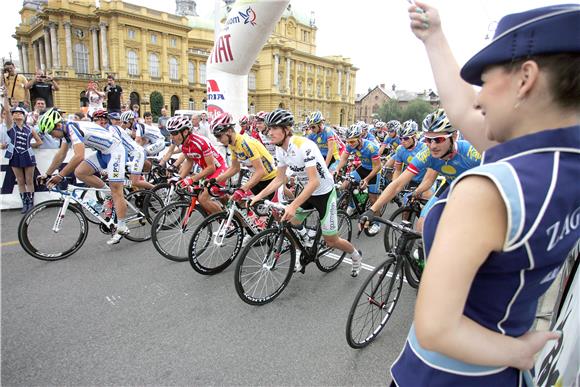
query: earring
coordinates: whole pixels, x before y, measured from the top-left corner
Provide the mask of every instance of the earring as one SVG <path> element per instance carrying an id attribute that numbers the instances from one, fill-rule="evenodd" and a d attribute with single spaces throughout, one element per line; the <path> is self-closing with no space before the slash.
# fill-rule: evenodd
<path id="1" fill-rule="evenodd" d="M 513 109 L 516 110 L 520 107 L 520 105 L 523 101 L 523 99 L 518 99 L 518 100 L 514 105 Z"/>

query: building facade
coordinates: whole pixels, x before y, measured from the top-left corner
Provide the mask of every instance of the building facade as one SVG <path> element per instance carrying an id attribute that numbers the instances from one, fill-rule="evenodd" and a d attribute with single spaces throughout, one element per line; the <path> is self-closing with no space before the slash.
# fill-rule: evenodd
<path id="1" fill-rule="evenodd" d="M 21 22 L 15 32 L 23 73 L 31 73 L 42 68 L 58 80 L 61 90 L 55 94 L 55 104 L 68 112 L 78 111 L 89 79 L 98 81 L 100 89 L 104 88 L 107 74 L 113 74 L 123 89 L 125 99 L 141 105 L 141 111 L 148 111 L 152 94 L 159 93 L 163 99 L 163 104 L 173 111 L 179 109 L 204 109 L 206 102 L 206 63 L 214 41 L 213 21 L 197 16 L 194 0 L 176 0 L 178 16 L 116 0 L 102 1 L 98 8 L 93 0 L 25 0 L 21 13 Z M 317 29 L 312 19 L 302 15 L 289 6 L 259 55 L 250 72 L 248 82 L 249 89 L 248 98 L 249 113 L 283 107 L 292 110 L 300 121 L 312 110 L 321 110 L 329 122 L 345 125 L 354 120 L 355 81 L 357 68 L 345 57 L 320 57 L 316 55 L 315 35 Z"/>

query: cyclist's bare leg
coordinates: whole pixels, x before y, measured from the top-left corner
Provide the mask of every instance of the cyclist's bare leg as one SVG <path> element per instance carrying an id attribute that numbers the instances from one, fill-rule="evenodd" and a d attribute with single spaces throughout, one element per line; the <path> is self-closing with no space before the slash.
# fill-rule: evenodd
<path id="1" fill-rule="evenodd" d="M 415 225 L 415 230 L 422 233 L 424 223 L 425 219 L 425 217 L 419 217 Z"/>
<path id="2" fill-rule="evenodd" d="M 118 219 L 123 219 L 126 217 L 127 209 L 127 205 L 124 197 L 123 186 L 124 186 L 123 182 L 109 182 L 110 187 L 114 206 Z"/>
<path id="3" fill-rule="evenodd" d="M 211 199 L 211 197 L 207 191 L 208 190 L 205 190 L 198 196 L 198 200 L 200 204 L 208 214 L 212 214 L 218 212 L 222 210 L 221 206 Z"/>
<path id="4" fill-rule="evenodd" d="M 88 162 L 84 161 L 79 164 L 75 170 L 75 176 L 86 184 L 91 187 L 98 188 L 105 188 L 105 183 L 98 176 L 94 175 L 96 171 L 94 169 Z"/>
<path id="5" fill-rule="evenodd" d="M 329 247 L 338 249 L 347 253 L 352 254 L 355 250 L 354 246 L 347 240 L 341 238 L 337 235 L 323 235 L 323 237 L 326 243 Z"/>
<path id="6" fill-rule="evenodd" d="M 149 190 L 155 187 L 154 186 L 154 185 L 141 178 L 141 175 L 133 174 L 131 174 L 130 177 L 131 182 L 133 187 Z"/>

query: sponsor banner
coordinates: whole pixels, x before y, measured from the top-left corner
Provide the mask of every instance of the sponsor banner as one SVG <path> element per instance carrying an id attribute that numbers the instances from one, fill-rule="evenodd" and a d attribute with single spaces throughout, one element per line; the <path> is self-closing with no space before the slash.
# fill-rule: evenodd
<path id="1" fill-rule="evenodd" d="M 236 120 L 248 111 L 247 84 L 247 76 L 242 76 L 234 74 L 225 73 L 215 69 L 208 70 L 207 91 L 207 110 L 210 118 L 225 111 L 233 115 L 234 119 Z"/>

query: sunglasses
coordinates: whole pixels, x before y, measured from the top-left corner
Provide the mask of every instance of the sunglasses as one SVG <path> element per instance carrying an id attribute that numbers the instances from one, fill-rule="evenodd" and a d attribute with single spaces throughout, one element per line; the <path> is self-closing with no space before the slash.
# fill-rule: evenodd
<path id="1" fill-rule="evenodd" d="M 359 140 L 357 139 L 349 139 L 345 141 L 349 144 L 357 144 Z"/>
<path id="2" fill-rule="evenodd" d="M 412 136 L 405 136 L 401 137 L 402 142 L 403 141 L 407 141 L 411 139 L 411 138 L 415 138 Z"/>
<path id="3" fill-rule="evenodd" d="M 318 128 L 318 125 L 313 125 L 309 126 L 310 129 L 314 129 Z"/>
<path id="4" fill-rule="evenodd" d="M 434 143 L 439 144 L 444 143 L 446 139 L 451 137 L 452 136 L 450 133 L 449 135 L 433 137 L 424 137 L 423 141 L 427 144 L 430 144 L 434 142 Z"/>

